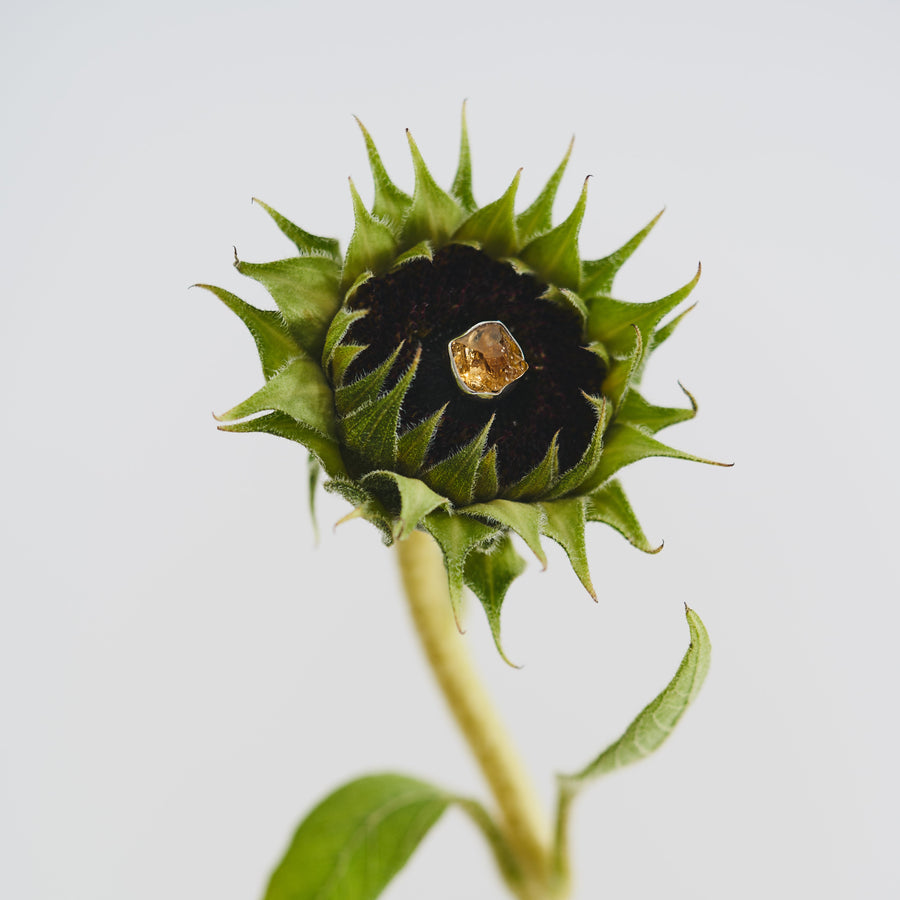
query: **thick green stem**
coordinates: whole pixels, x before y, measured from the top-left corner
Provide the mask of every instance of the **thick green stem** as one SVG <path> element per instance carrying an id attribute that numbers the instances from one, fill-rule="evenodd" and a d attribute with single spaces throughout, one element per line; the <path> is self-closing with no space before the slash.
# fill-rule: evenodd
<path id="1" fill-rule="evenodd" d="M 499 809 L 501 830 L 522 873 L 521 883 L 515 887 L 522 900 L 546 900 L 563 896 L 565 891 L 555 878 L 549 825 L 519 755 L 480 680 L 452 615 L 448 591 L 447 576 L 439 549 L 427 533 L 415 532 L 408 538 L 398 543 L 399 565 L 413 620 L 432 671 L 455 719 L 479 765 Z"/>

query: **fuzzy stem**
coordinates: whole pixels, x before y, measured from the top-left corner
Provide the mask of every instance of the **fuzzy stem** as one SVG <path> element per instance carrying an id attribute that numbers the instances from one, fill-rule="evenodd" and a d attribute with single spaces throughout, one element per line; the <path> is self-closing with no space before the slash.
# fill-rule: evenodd
<path id="1" fill-rule="evenodd" d="M 502 832 L 524 876 L 516 891 L 523 900 L 541 900 L 561 896 L 562 885 L 554 885 L 550 846 L 549 827 L 521 759 L 480 680 L 453 617 L 449 597 L 446 571 L 437 545 L 428 534 L 417 531 L 397 544 L 401 574 L 413 620 L 432 671 L 455 719 L 479 765 L 499 808 Z"/>

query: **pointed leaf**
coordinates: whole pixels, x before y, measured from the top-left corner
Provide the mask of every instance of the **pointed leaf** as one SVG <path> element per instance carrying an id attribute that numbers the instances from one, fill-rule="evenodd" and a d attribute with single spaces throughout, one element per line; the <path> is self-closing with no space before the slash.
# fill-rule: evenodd
<path id="1" fill-rule="evenodd" d="M 347 477 L 338 476 L 324 483 L 324 487 L 327 492 L 338 494 L 354 506 L 353 511 L 340 519 L 335 526 L 356 518 L 362 518 L 374 525 L 381 531 L 383 542 L 389 546 L 393 543 L 393 517 L 374 494 L 366 488 L 360 482 Z"/>
<path id="2" fill-rule="evenodd" d="M 302 424 L 332 438 L 336 436 L 336 431 L 331 391 L 317 363 L 309 359 L 297 358 L 292 361 L 268 381 L 262 388 L 249 398 L 216 418 L 220 421 L 231 422 L 266 411 L 275 410 L 286 413 Z"/>
<path id="3" fill-rule="evenodd" d="M 421 355 L 421 347 L 417 352 L 411 365 L 391 390 L 371 402 L 359 407 L 341 419 L 340 425 L 346 444 L 358 453 L 368 466 L 380 468 L 393 468 L 396 463 L 400 412 L 403 400 L 417 370 Z"/>
<path id="4" fill-rule="evenodd" d="M 258 264 L 236 261 L 235 266 L 239 272 L 261 283 L 269 292 L 280 310 L 297 343 L 315 357 L 320 357 L 328 327 L 340 304 L 339 289 L 340 267 L 329 258 L 308 256 Z"/>
<path id="5" fill-rule="evenodd" d="M 721 466 L 730 465 L 698 457 L 665 445 L 648 435 L 632 426 L 616 422 L 607 429 L 604 450 L 597 470 L 591 481 L 591 487 L 601 484 L 622 468 L 642 459 L 653 457 L 667 457 Z"/>
<path id="6" fill-rule="evenodd" d="M 429 241 L 420 241 L 420 242 L 399 255 L 395 258 L 391 267 L 390 271 L 394 271 L 406 264 L 417 259 L 426 259 L 430 261 L 433 259 L 433 252 L 432 247 Z"/>
<path id="7" fill-rule="evenodd" d="M 545 516 L 541 532 L 563 547 L 576 574 L 593 599 L 598 599 L 589 575 L 585 538 L 585 503 L 582 497 L 545 502 L 540 504 Z"/>
<path id="8" fill-rule="evenodd" d="M 547 568 L 547 558 L 540 541 L 541 511 L 535 504 L 496 499 L 489 502 L 473 504 L 465 507 L 462 512 L 467 515 L 477 516 L 506 527 L 518 534 L 532 551 L 541 563 L 543 568 Z"/>
<path id="9" fill-rule="evenodd" d="M 243 321 L 255 341 L 265 377 L 268 380 L 291 359 L 299 354 L 298 347 L 285 325 L 280 313 L 270 310 L 259 310 L 228 291 L 211 285 L 199 284 L 194 286 L 210 291 L 216 296 Z"/>
<path id="10" fill-rule="evenodd" d="M 577 319 L 580 331 L 584 331 L 588 321 L 589 313 L 586 304 L 576 293 L 567 289 L 561 289 L 551 286 L 539 299 L 552 303 Z"/>
<path id="11" fill-rule="evenodd" d="M 497 469 L 497 448 L 496 444 L 489 449 L 480 462 L 476 479 L 473 500 L 487 501 L 496 497 L 499 490 L 499 483 Z"/>
<path id="12" fill-rule="evenodd" d="M 466 102 L 464 101 L 462 106 L 460 150 L 458 168 L 451 189 L 451 193 L 456 199 L 464 211 L 471 213 L 477 208 L 472 189 L 471 157 L 468 136 L 466 116 Z"/>
<path id="13" fill-rule="evenodd" d="M 610 366 L 602 386 L 602 393 L 612 401 L 614 408 L 618 409 L 623 400 L 627 398 L 629 389 L 640 364 L 643 353 L 643 344 L 640 329 L 634 324 L 633 329 L 633 348 L 627 356 L 621 357 L 613 357 L 610 361 Z"/>
<path id="14" fill-rule="evenodd" d="M 271 877 L 263 900 L 374 900 L 403 867 L 424 836 L 440 817 L 453 797 L 426 783 L 402 775 L 383 774 L 361 778 L 345 785 L 324 799 L 300 824 L 284 857 Z"/>
<path id="15" fill-rule="evenodd" d="M 365 207 L 351 178 L 349 182 L 352 197 L 355 226 L 344 262 L 341 283 L 344 289 L 352 285 L 362 273 L 369 271 L 376 275 L 381 275 L 388 269 L 396 254 L 396 241 L 392 232 L 387 226 L 371 215 Z"/>
<path id="16" fill-rule="evenodd" d="M 662 544 L 656 547 L 652 546 L 645 535 L 618 480 L 613 480 L 594 490 L 586 499 L 586 517 L 588 521 L 605 523 L 618 531 L 633 545 L 646 553 L 654 554 L 662 550 Z"/>
<path id="17" fill-rule="evenodd" d="M 447 403 L 431 416 L 407 431 L 400 435 L 398 447 L 398 467 L 408 475 L 417 475 L 423 467 L 431 441 L 447 407 Z"/>
<path id="18" fill-rule="evenodd" d="M 467 556 L 475 549 L 484 547 L 501 534 L 500 530 L 470 517 L 438 509 L 425 517 L 423 524 L 441 548 L 448 576 L 449 595 L 452 608 L 458 626 L 461 619 L 461 607 L 464 582 L 464 567 Z"/>
<path id="19" fill-rule="evenodd" d="M 709 669 L 711 649 L 708 633 L 699 616 L 685 605 L 685 611 L 690 631 L 691 643 L 674 677 L 658 696 L 648 704 L 620 737 L 579 773 L 561 777 L 562 787 L 570 791 L 577 790 L 584 782 L 645 758 L 661 746 L 668 737 L 688 707 L 697 696 Z"/>
<path id="20" fill-rule="evenodd" d="M 629 303 L 606 297 L 595 297 L 588 302 L 589 316 L 587 332 L 590 340 L 602 342 L 612 356 L 625 356 L 631 351 L 633 343 L 633 325 L 639 328 L 644 348 L 649 346 L 652 333 L 661 319 L 688 297 L 698 282 L 701 272 L 700 267 L 691 281 L 671 294 L 651 303 Z"/>
<path id="21" fill-rule="evenodd" d="M 550 230 L 552 222 L 552 209 L 558 188 L 569 161 L 574 143 L 573 137 L 561 162 L 550 178 L 547 184 L 533 203 L 527 209 L 517 216 L 516 225 L 520 240 L 524 242 L 530 241 L 534 236 Z"/>
<path id="22" fill-rule="evenodd" d="M 601 259 L 583 262 L 583 278 L 581 286 L 581 293 L 586 297 L 611 294 L 615 276 L 623 265 L 638 248 L 659 220 L 665 210 L 663 209 L 642 229 L 621 247 L 608 256 Z"/>
<path id="23" fill-rule="evenodd" d="M 692 395 L 679 382 L 679 385 L 688 398 L 691 404 L 691 408 L 671 408 L 652 405 L 635 390 L 630 391 L 617 414 L 617 421 L 622 424 L 627 424 L 651 434 L 678 423 L 692 419 L 696 415 L 697 405 Z"/>
<path id="24" fill-rule="evenodd" d="M 670 320 L 664 325 L 658 328 L 654 331 L 651 343 L 651 349 L 655 349 L 667 340 L 686 316 L 698 305 L 695 303 Z"/>
<path id="25" fill-rule="evenodd" d="M 489 432 L 495 420 L 493 416 L 474 439 L 455 453 L 431 467 L 425 474 L 427 481 L 458 505 L 469 504 L 473 496 L 480 463 L 484 455 Z"/>
<path id="26" fill-rule="evenodd" d="M 395 227 L 399 227 L 412 203 L 412 198 L 396 186 L 388 176 L 379 154 L 369 133 L 360 120 L 356 118 L 364 139 L 374 184 L 375 196 L 372 210 L 373 216 L 390 220 Z"/>
<path id="27" fill-rule="evenodd" d="M 577 464 L 562 475 L 557 483 L 547 494 L 547 499 L 557 499 L 576 492 L 581 492 L 581 486 L 589 480 L 599 465 L 602 453 L 604 434 L 608 423 L 609 413 L 609 406 L 605 397 L 594 397 L 583 393 L 585 400 L 593 406 L 597 417 L 597 422 L 590 443 Z"/>
<path id="28" fill-rule="evenodd" d="M 403 540 L 411 534 L 425 515 L 440 507 L 449 505 L 448 499 L 435 492 L 419 479 L 405 477 L 394 472 L 386 471 L 375 471 L 364 476 L 362 480 L 363 485 L 374 493 L 389 510 L 399 509 L 393 525 L 393 540 Z"/>
<path id="29" fill-rule="evenodd" d="M 509 187 L 502 197 L 478 210 L 462 223 L 454 235 L 454 241 L 477 241 L 485 252 L 496 258 L 506 257 L 515 253 L 517 242 L 514 217 L 514 204 L 522 169 L 519 169 Z"/>
<path id="30" fill-rule="evenodd" d="M 310 453 L 308 457 L 308 495 L 309 509 L 313 530 L 315 543 L 318 544 L 319 538 L 319 532 L 318 521 L 316 511 L 316 494 L 322 466 L 316 454 Z"/>
<path id="31" fill-rule="evenodd" d="M 256 203 L 268 213 L 285 236 L 295 244 L 300 255 L 325 255 L 340 265 L 341 257 L 338 239 L 319 237 L 303 230 L 262 201 L 255 197 L 252 201 Z"/>
<path id="32" fill-rule="evenodd" d="M 518 255 L 524 262 L 535 269 L 542 279 L 558 287 L 578 291 L 581 278 L 581 264 L 578 247 L 578 237 L 586 206 L 588 178 L 586 179 L 582 191 L 574 209 L 567 219 L 551 231 L 537 237 L 523 247 Z"/>
<path id="33" fill-rule="evenodd" d="M 437 185 L 428 170 L 411 134 L 407 130 L 407 135 L 413 160 L 415 175 L 415 188 L 412 203 L 404 223 L 400 242 L 402 246 L 408 248 L 423 240 L 429 240 L 437 248 L 446 243 L 455 230 L 462 216 L 462 212 L 457 202 Z"/>
<path id="34" fill-rule="evenodd" d="M 348 344 L 339 344 L 334 349 L 331 355 L 329 368 L 332 382 L 336 385 L 343 387 L 344 377 L 348 368 L 355 359 L 363 350 L 367 349 L 368 345 Z"/>
<path id="35" fill-rule="evenodd" d="M 322 354 L 322 365 L 324 370 L 330 365 L 335 349 L 344 338 L 352 324 L 366 315 L 369 310 L 351 310 L 343 305 L 335 315 L 327 331 Z M 336 383 L 339 380 L 335 378 Z"/>
<path id="36" fill-rule="evenodd" d="M 466 585 L 475 593 L 485 610 L 497 650 L 507 664 L 516 667 L 507 657 L 502 647 L 500 614 L 502 605 L 510 585 L 525 570 L 525 562 L 516 551 L 508 535 L 503 535 L 496 543 L 486 550 L 473 550 L 466 558 L 464 568 L 464 577 Z"/>
<path id="37" fill-rule="evenodd" d="M 375 400 L 379 395 L 389 374 L 392 369 L 403 346 L 402 342 L 395 349 L 388 358 L 375 369 L 361 376 L 354 381 L 344 384 L 335 390 L 335 407 L 340 415 L 347 415 L 354 410 Z"/>
<path id="38" fill-rule="evenodd" d="M 548 493 L 553 486 L 558 476 L 558 443 L 559 431 L 554 436 L 542 461 L 529 473 L 512 486 L 504 491 L 504 497 L 509 500 L 528 500 L 544 496 Z"/>
<path id="39" fill-rule="evenodd" d="M 219 425 L 217 430 L 236 433 L 267 433 L 298 442 L 317 456 L 329 477 L 345 476 L 346 470 L 338 443 L 335 439 L 325 435 L 319 431 L 302 424 L 283 412 L 275 412 L 237 423 Z"/>

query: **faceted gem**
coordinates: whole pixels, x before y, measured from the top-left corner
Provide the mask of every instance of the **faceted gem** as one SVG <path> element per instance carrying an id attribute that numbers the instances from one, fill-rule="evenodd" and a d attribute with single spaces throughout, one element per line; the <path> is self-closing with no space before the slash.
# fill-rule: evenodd
<path id="1" fill-rule="evenodd" d="M 468 331 L 451 341 L 448 346 L 452 370 L 457 383 L 465 393 L 485 398 L 492 398 L 497 396 L 525 373 L 529 368 L 519 344 L 505 326 L 500 321 L 484 321 L 472 326 Z"/>

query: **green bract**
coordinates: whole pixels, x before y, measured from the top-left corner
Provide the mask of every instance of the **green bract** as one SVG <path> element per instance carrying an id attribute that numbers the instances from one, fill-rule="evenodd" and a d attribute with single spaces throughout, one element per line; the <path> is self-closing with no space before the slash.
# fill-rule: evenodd
<path id="1" fill-rule="evenodd" d="M 422 528 L 433 536 L 443 552 L 455 614 L 467 584 L 482 601 L 499 649 L 501 604 L 523 562 L 509 540 L 514 531 L 545 566 L 542 535 L 562 545 L 583 585 L 595 597 L 585 549 L 585 523 L 606 522 L 642 551 L 654 553 L 615 475 L 626 465 L 653 455 L 704 461 L 659 442 L 653 435 L 696 414 L 693 398 L 685 409 L 654 406 L 636 390 L 647 358 L 672 332 L 685 313 L 660 323 L 689 296 L 700 274 L 661 300 L 638 304 L 612 298 L 614 276 L 655 225 L 659 215 L 615 252 L 595 260 L 581 260 L 577 238 L 586 206 L 587 180 L 572 213 L 554 228 L 550 213 L 572 146 L 535 201 L 521 213 L 514 211 L 519 172 L 501 198 L 480 208 L 473 199 L 468 138 L 463 114 L 459 167 L 449 192 L 437 186 L 409 134 L 415 180 L 411 197 L 390 180 L 368 131 L 361 124 L 375 185 L 374 205 L 368 210 L 350 181 L 355 230 L 343 257 L 337 241 L 307 233 L 265 204 L 260 204 L 297 248 L 296 256 L 268 263 L 235 262 L 238 271 L 265 286 L 278 310 L 257 310 L 226 290 L 204 284 L 244 321 L 256 342 L 266 382 L 256 393 L 221 416 L 222 431 L 272 433 L 301 443 L 310 453 L 312 491 L 320 468 L 327 474 L 326 489 L 341 494 L 355 507 L 351 514 L 376 524 L 388 545 Z M 453 380 L 447 343 L 479 322 L 501 320 L 521 346 L 530 369 L 508 392 L 489 400 L 464 394 Z"/>

